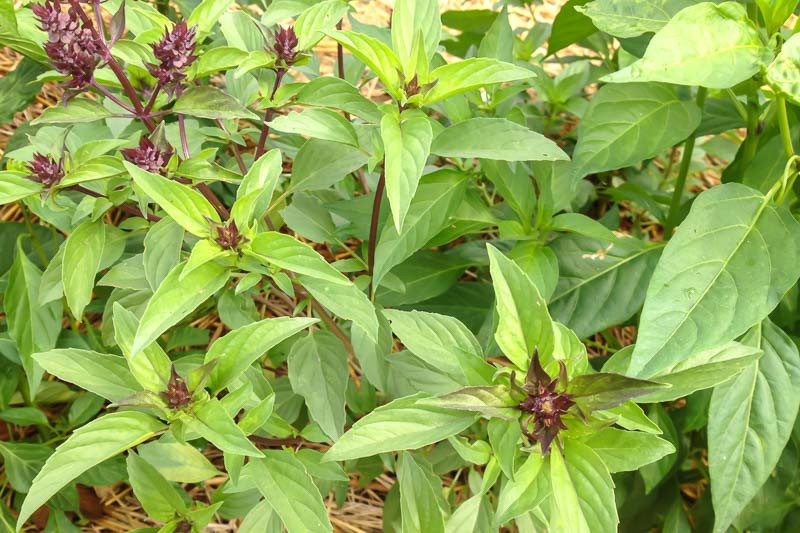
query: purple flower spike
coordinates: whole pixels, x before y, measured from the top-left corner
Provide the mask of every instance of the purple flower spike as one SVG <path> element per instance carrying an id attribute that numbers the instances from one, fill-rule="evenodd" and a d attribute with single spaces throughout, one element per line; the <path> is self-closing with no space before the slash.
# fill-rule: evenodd
<path id="1" fill-rule="evenodd" d="M 121 149 L 123 157 L 128 161 L 143 169 L 153 173 L 162 173 L 165 166 L 169 160 L 172 152 L 160 150 L 148 137 L 142 137 L 139 142 L 139 146 L 135 148 Z"/>
<path id="2" fill-rule="evenodd" d="M 196 27 L 189 28 L 184 20 L 175 25 L 171 31 L 167 31 L 161 41 L 152 45 L 154 54 L 159 61 L 159 65 L 149 64 L 148 69 L 151 74 L 158 79 L 161 86 L 169 89 L 185 79 L 185 70 L 198 58 L 194 53 L 196 45 L 195 39 L 196 33 Z"/>
<path id="3" fill-rule="evenodd" d="M 63 161 L 57 161 L 51 157 L 38 153 L 34 153 L 32 162 L 27 166 L 32 174 L 29 176 L 32 180 L 43 184 L 45 188 L 51 188 L 60 182 L 64 175 Z"/>
<path id="4" fill-rule="evenodd" d="M 281 28 L 275 35 L 275 41 L 273 46 L 273 50 L 278 57 L 279 62 L 281 62 L 287 67 L 292 65 L 296 61 L 298 40 L 293 27 Z"/>

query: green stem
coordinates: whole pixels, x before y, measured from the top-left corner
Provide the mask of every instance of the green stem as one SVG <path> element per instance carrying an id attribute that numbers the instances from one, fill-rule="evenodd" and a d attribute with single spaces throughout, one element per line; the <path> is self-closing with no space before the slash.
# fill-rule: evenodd
<path id="1" fill-rule="evenodd" d="M 795 154 L 791 137 L 791 132 L 788 117 L 785 99 L 782 96 L 778 95 L 775 100 L 777 108 L 777 112 L 780 134 L 784 149 L 788 158 L 792 158 Z"/>
<path id="2" fill-rule="evenodd" d="M 758 136 L 759 104 L 755 92 L 748 94 L 747 107 L 747 132 L 742 160 L 742 165 L 746 167 L 753 157 L 757 148 Z"/>
<path id="3" fill-rule="evenodd" d="M 31 237 L 32 243 L 34 248 L 42 261 L 42 263 L 45 267 L 49 264 L 49 260 L 39 239 L 33 227 L 27 207 L 22 203 L 19 204 L 23 216 L 26 227 Z"/>
<path id="4" fill-rule="evenodd" d="M 667 220 L 664 226 L 664 233 L 665 239 L 669 239 L 678 221 L 683 191 L 684 190 L 694 148 L 697 130 L 695 130 L 686 140 L 676 183 L 671 202 Z M 696 98 L 697 106 L 702 110 L 708 90 L 704 87 L 699 87 L 697 93 Z"/>
<path id="5" fill-rule="evenodd" d="M 745 107 L 733 91 L 732 89 L 727 89 L 726 93 L 736 108 L 738 113 L 739 113 L 743 120 L 748 121 L 748 116 L 747 110 Z"/>

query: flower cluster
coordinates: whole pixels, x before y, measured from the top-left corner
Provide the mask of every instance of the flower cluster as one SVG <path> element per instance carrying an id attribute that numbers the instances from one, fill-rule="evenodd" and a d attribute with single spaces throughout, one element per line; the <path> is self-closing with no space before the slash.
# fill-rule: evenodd
<path id="1" fill-rule="evenodd" d="M 556 387 L 560 382 L 566 387 L 566 368 L 563 361 L 559 361 L 560 369 L 559 376 L 552 380 L 542 367 L 539 358 L 538 349 L 533 354 L 525 385 L 521 388 L 528 396 L 518 405 L 518 409 L 529 414 L 523 424 L 523 430 L 528 438 L 541 444 L 542 454 L 546 454 L 559 431 L 567 428 L 561 417 L 575 404 L 570 394 L 556 391 Z M 532 431 L 528 430 L 532 419 L 534 426 Z"/>
<path id="2" fill-rule="evenodd" d="M 224 249 L 234 251 L 238 251 L 239 246 L 247 239 L 239 231 L 235 221 L 231 220 L 227 225 L 220 225 L 215 223 L 214 226 L 218 236 L 214 239 L 217 244 Z"/>
<path id="3" fill-rule="evenodd" d="M 191 394 L 185 381 L 177 372 L 173 364 L 171 371 L 171 375 L 165 391 L 161 392 L 161 396 L 165 399 L 168 405 L 172 409 L 179 409 L 185 406 L 191 402 Z"/>
<path id="4" fill-rule="evenodd" d="M 298 39 L 292 26 L 285 28 L 281 27 L 279 31 L 275 35 L 275 41 L 273 46 L 273 50 L 277 56 L 278 62 L 282 62 L 285 67 L 293 65 L 296 60 L 298 53 L 296 49 L 298 43 Z"/>
<path id="5" fill-rule="evenodd" d="M 32 4 L 32 10 L 41 23 L 41 30 L 48 32 L 48 40 L 44 46 L 45 52 L 51 60 L 53 67 L 61 74 L 71 76 L 71 80 L 67 83 L 67 87 L 74 89 L 82 89 L 91 82 L 94 72 L 101 60 L 101 45 L 97 41 L 97 34 L 87 25 L 81 21 L 79 12 L 75 6 L 70 6 L 66 11 L 62 10 L 59 0 L 45 0 L 44 4 Z"/>
<path id="6" fill-rule="evenodd" d="M 159 60 L 159 64 L 147 64 L 148 70 L 158 81 L 160 85 L 169 90 L 186 78 L 185 71 L 198 57 L 194 54 L 196 45 L 195 39 L 196 35 L 196 27 L 189 28 L 186 22 L 182 21 L 174 26 L 172 30 L 168 30 L 160 41 L 152 45 L 154 56 Z"/>
<path id="7" fill-rule="evenodd" d="M 139 146 L 135 148 L 131 148 L 120 150 L 126 160 L 145 170 L 154 173 L 162 173 L 165 166 L 169 160 L 171 152 L 167 150 L 160 150 L 148 137 L 142 137 L 139 142 Z"/>
<path id="8" fill-rule="evenodd" d="M 31 173 L 30 178 L 34 181 L 41 183 L 47 188 L 51 188 L 60 182 L 64 175 L 63 160 L 57 161 L 51 157 L 38 153 L 34 153 L 32 162 L 27 166 Z"/>

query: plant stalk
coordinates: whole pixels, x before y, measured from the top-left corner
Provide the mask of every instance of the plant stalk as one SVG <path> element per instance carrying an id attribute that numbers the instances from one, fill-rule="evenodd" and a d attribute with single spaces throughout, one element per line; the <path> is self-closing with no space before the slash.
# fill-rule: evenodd
<path id="1" fill-rule="evenodd" d="M 374 272 L 376 244 L 382 199 L 385 187 L 385 169 L 382 168 L 379 180 L 375 191 L 375 195 L 372 212 L 368 248 L 368 272 L 371 277 Z M 374 289 L 372 279 L 370 282 L 370 294 L 374 294 Z"/>
<path id="2" fill-rule="evenodd" d="M 274 109 L 273 107 L 268 107 L 265 112 L 265 116 L 255 154 L 255 161 L 265 152 L 265 147 L 269 132 L 269 122 L 271 121 Z M 276 78 L 270 98 L 270 104 L 272 104 L 276 93 L 282 81 L 282 79 L 286 71 L 279 67 L 276 71 Z"/>

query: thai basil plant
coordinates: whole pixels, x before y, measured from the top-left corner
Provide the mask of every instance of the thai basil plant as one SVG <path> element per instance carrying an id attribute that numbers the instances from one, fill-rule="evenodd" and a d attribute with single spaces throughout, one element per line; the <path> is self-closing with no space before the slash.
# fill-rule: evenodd
<path id="1" fill-rule="evenodd" d="M 0 83 L 0 115 L 8 119 L 48 82 L 59 84 L 62 100 L 18 128 L 6 145 L 0 169 L 0 355 L 0 522 L 6 530 L 76 531 L 91 522 L 80 505 L 77 488 L 127 484 L 150 519 L 150 531 L 200 531 L 225 521 L 244 531 L 326 532 L 340 527 L 329 512 L 380 475 L 392 483 L 382 500 L 384 532 L 794 531 L 800 528 L 800 431 L 794 430 L 800 403 L 800 226 L 799 222 L 800 48 L 793 1 L 569 0 L 550 24 L 540 19 L 536 0 L 501 1 L 491 9 L 444 11 L 432 0 L 396 0 L 389 28 L 362 23 L 365 5 L 341 0 L 238 3 L 228 0 L 87 0 L 0 1 L 0 44 L 25 57 Z"/>

